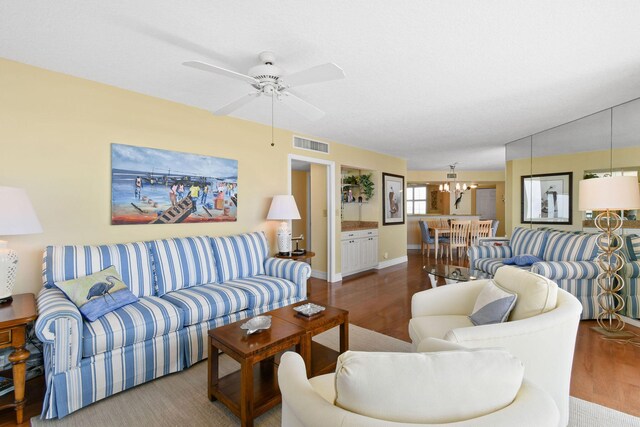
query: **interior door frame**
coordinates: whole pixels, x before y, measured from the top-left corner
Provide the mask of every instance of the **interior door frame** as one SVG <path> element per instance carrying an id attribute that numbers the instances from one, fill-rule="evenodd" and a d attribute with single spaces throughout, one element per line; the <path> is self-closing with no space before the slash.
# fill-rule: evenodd
<path id="1" fill-rule="evenodd" d="M 294 154 L 288 154 L 288 194 L 291 194 L 292 188 L 292 177 L 291 173 L 292 167 L 292 161 L 295 160 L 327 166 L 327 259 L 327 281 L 332 283 L 342 280 L 336 273 L 336 261 L 335 238 L 336 226 L 335 222 L 336 196 L 335 162 L 328 160 Z"/>

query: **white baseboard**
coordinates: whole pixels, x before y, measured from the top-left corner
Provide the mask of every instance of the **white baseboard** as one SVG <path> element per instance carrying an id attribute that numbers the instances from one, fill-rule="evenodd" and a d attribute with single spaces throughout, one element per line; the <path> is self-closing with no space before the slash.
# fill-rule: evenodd
<path id="1" fill-rule="evenodd" d="M 323 280 L 327 280 L 328 275 L 325 271 L 312 270 L 311 275 L 311 277 Z"/>
<path id="2" fill-rule="evenodd" d="M 632 318 L 630 318 L 626 316 L 622 316 L 622 318 L 626 324 L 628 324 L 640 328 L 640 320 Z"/>
<path id="3" fill-rule="evenodd" d="M 421 245 L 419 244 L 408 244 L 407 247 L 407 249 L 412 249 L 410 250 L 417 249 L 417 250 L 421 249 Z"/>
<path id="4" fill-rule="evenodd" d="M 408 258 L 406 255 L 404 256 L 393 259 L 385 260 L 379 263 L 377 267 L 378 271 L 380 269 L 386 268 L 391 266 L 408 262 Z"/>

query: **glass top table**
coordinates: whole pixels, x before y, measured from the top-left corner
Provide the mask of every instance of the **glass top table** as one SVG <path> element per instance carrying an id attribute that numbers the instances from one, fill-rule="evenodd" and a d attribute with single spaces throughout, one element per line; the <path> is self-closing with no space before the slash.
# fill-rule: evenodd
<path id="1" fill-rule="evenodd" d="M 490 278 L 490 275 L 479 270 L 472 270 L 466 267 L 441 264 L 428 264 L 423 266 L 423 270 L 430 276 L 433 287 L 437 286 L 436 282 L 438 278 L 442 278 L 447 284 L 452 283 L 463 282 L 473 280 Z"/>

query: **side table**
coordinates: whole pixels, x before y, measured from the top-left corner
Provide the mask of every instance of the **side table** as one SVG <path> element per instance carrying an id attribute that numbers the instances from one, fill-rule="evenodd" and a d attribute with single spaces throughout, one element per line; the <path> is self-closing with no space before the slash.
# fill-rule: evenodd
<path id="1" fill-rule="evenodd" d="M 315 256 L 315 252 L 308 251 L 303 254 L 299 255 L 284 255 L 276 254 L 274 257 L 278 258 L 295 260 L 296 261 L 302 261 L 313 258 Z"/>
<path id="2" fill-rule="evenodd" d="M 16 423 L 20 425 L 23 421 L 23 411 L 25 403 L 24 395 L 25 391 L 26 369 L 25 363 L 31 353 L 25 349 L 26 341 L 26 325 L 37 318 L 35 298 L 32 293 L 24 294 L 13 295 L 13 300 L 4 304 L 0 304 L 0 348 L 13 347 L 14 351 L 9 356 L 9 360 L 12 364 L 12 368 L 14 388 L 14 403 L 3 405 L 0 410 L 11 407 L 15 408 L 16 414 Z"/>

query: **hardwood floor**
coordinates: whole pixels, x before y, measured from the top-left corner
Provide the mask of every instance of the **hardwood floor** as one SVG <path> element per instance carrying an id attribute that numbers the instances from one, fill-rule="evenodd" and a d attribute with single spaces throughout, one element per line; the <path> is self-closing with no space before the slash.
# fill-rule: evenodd
<path id="1" fill-rule="evenodd" d="M 412 294 L 431 288 L 431 283 L 422 270 L 422 258 L 418 251 L 409 251 L 408 263 L 376 271 L 367 272 L 351 276 L 342 282 L 332 284 L 316 279 L 310 279 L 310 300 L 317 302 L 332 305 L 349 310 L 350 323 L 410 342 L 407 326 L 411 315 L 410 307 Z M 596 321 L 581 321 L 579 328 L 572 374 L 571 395 L 640 417 L 640 347 L 603 340 L 601 335 L 591 330 Z M 44 395 L 44 381 L 42 376 L 27 382 L 26 395 L 28 399 L 24 414 L 25 422 L 20 426 L 28 426 L 30 417 L 39 415 Z M 0 427 L 15 426 L 15 415 L 12 410 L 0 411 Z M 12 393 L 0 398 L 0 406 L 12 399 Z M 640 329 L 627 325 L 627 329 L 640 334 Z"/>

